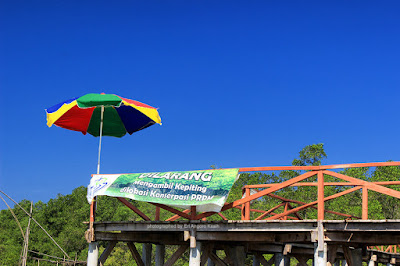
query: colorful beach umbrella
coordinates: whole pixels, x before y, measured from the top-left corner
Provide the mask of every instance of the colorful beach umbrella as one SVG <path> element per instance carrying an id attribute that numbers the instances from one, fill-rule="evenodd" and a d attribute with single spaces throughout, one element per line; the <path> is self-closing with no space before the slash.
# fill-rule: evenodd
<path id="1" fill-rule="evenodd" d="M 47 125 L 50 127 L 54 125 L 67 129 L 82 132 L 84 135 L 88 133 L 96 137 L 99 136 L 98 173 L 100 165 L 101 139 L 102 136 L 122 137 L 127 133 L 131 134 L 138 131 L 146 128 L 157 123 L 161 125 L 161 120 L 156 108 L 137 101 L 128 99 L 112 94 L 106 94 L 87 94 L 83 96 L 67 100 L 56 105 L 46 109 L 47 117 Z"/>

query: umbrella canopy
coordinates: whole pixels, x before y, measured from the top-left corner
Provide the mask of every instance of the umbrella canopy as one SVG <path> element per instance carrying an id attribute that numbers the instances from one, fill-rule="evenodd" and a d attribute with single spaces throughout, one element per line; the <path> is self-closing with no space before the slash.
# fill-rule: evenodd
<path id="1" fill-rule="evenodd" d="M 46 108 L 47 118 L 47 124 L 50 128 L 54 123 L 54 125 L 71 130 L 82 132 L 84 134 L 88 133 L 94 136 L 107 136 L 122 137 L 127 133 L 131 134 L 157 123 L 161 125 L 161 120 L 156 108 L 150 106 L 140 102 L 124 98 L 111 94 L 87 94 L 83 96 L 67 100 L 47 109 Z M 103 124 L 101 127 L 102 113 L 103 109 Z"/>
<path id="2" fill-rule="evenodd" d="M 99 143 L 98 156 L 97 175 L 100 173 L 100 159 L 102 136 L 108 136 L 121 137 L 128 133 L 130 134 L 148 127 L 156 123 L 161 124 L 161 120 L 156 108 L 150 106 L 140 102 L 128 99 L 116 95 L 103 93 L 101 94 L 87 94 L 81 97 L 70 99 L 47 109 L 46 108 L 47 118 L 47 124 L 50 128 L 54 123 L 54 125 L 71 130 L 82 132 L 84 134 L 90 133 L 91 135 L 100 137 Z"/>

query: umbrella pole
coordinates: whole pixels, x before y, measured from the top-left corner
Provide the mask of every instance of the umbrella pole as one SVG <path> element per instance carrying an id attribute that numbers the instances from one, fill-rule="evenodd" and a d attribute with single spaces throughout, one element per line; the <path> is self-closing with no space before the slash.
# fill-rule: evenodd
<path id="1" fill-rule="evenodd" d="M 98 156 L 97 173 L 98 175 L 100 172 L 100 162 L 101 148 L 102 138 L 103 124 L 104 108 L 104 106 L 101 106 L 101 113 L 100 130 L 100 136 L 99 143 Z"/>
<path id="2" fill-rule="evenodd" d="M 97 206 L 96 201 L 96 196 L 91 203 L 90 212 L 90 221 L 89 226 L 90 240 L 87 261 L 87 265 L 90 266 L 97 266 L 98 264 L 98 257 L 99 251 L 97 242 L 95 241 L 93 224 L 95 220 L 95 211 Z M 98 155 L 97 174 L 101 173 L 100 172 L 100 160 L 101 148 L 102 138 L 103 124 L 104 110 L 104 106 L 101 106 L 101 110 L 100 131 L 100 135 L 99 144 Z"/>

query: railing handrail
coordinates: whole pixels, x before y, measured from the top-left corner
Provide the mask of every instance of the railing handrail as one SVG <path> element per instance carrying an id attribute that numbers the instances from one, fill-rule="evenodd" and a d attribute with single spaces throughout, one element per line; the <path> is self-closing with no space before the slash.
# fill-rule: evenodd
<path id="1" fill-rule="evenodd" d="M 279 166 L 257 167 L 245 167 L 239 168 L 239 172 L 247 172 L 268 171 L 272 171 L 295 170 L 315 170 L 313 171 L 332 169 L 357 168 L 364 167 L 369 167 L 392 166 L 400 166 L 400 161 L 395 161 L 391 162 L 381 162 L 363 163 L 341 164 L 328 165 L 312 166 Z"/>

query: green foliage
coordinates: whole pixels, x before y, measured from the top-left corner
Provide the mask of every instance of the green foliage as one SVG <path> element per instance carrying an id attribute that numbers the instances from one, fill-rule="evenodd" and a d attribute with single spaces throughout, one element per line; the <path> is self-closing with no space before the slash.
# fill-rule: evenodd
<path id="1" fill-rule="evenodd" d="M 327 156 L 325 152 L 323 147 L 324 143 L 318 143 L 320 144 L 315 144 L 309 145 L 303 148 L 299 153 L 299 158 L 293 160 L 292 165 L 298 166 L 302 166 L 311 165 L 316 166 L 321 165 L 321 163 L 322 159 L 327 158 Z"/>

